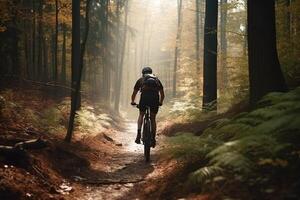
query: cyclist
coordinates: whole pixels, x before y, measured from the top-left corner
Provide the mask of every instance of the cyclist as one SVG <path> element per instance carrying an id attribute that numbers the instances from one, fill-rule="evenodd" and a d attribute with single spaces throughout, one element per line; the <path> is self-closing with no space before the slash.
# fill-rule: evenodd
<path id="1" fill-rule="evenodd" d="M 164 91 L 163 86 L 159 79 L 154 75 L 152 73 L 152 69 L 149 67 L 144 67 L 142 71 L 142 78 L 138 79 L 134 87 L 134 89 L 131 98 L 131 104 L 135 106 L 135 101 L 136 95 L 140 90 L 141 94 L 139 105 L 139 115 L 137 125 L 138 123 L 137 134 L 135 142 L 135 143 L 140 144 L 141 136 L 141 129 L 146 109 L 146 105 L 150 107 L 150 111 L 151 127 L 153 137 L 152 140 L 152 147 L 155 147 L 156 142 L 155 138 L 156 134 L 156 115 L 160 106 L 163 104 L 164 96 Z"/>

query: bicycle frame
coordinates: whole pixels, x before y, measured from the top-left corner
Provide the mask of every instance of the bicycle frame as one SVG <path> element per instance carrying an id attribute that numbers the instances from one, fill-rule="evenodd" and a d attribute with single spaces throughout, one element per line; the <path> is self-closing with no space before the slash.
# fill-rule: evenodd
<path id="1" fill-rule="evenodd" d="M 146 109 L 143 122 L 143 128 L 144 126 L 148 121 L 150 125 L 150 133 L 148 133 L 151 137 L 152 129 L 152 124 L 150 116 L 150 107 L 147 106 Z"/>
<path id="2" fill-rule="evenodd" d="M 152 127 L 150 115 L 151 113 L 149 105 L 148 107 L 147 105 L 143 121 L 143 124 L 142 139 L 144 147 L 144 151 L 145 161 L 148 162 L 150 161 L 150 151 L 152 144 Z M 139 108 L 139 105 L 136 105 L 137 108 Z"/>
<path id="3" fill-rule="evenodd" d="M 143 138 L 144 150 L 144 154 L 146 162 L 149 162 L 150 160 L 150 149 L 152 145 L 151 143 L 152 135 L 152 126 L 150 116 L 150 107 L 147 106 L 144 118 L 143 127 Z"/>

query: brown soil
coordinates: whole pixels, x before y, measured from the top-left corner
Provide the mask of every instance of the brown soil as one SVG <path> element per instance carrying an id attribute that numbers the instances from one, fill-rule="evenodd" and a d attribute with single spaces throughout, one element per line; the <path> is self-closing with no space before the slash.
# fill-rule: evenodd
<path id="1" fill-rule="evenodd" d="M 132 122 L 122 122 L 116 117 L 111 126 L 100 130 L 96 128 L 86 131 L 83 135 L 79 126 L 76 130 L 71 144 L 63 142 L 65 132 L 51 133 L 47 132 L 49 128 L 42 128 L 31 123 L 30 119 L 22 117 L 23 110 L 30 108 L 36 116 L 44 109 L 50 108 L 59 103 L 64 98 L 51 99 L 50 95 L 35 89 L 15 90 L 0 93 L 6 101 L 16 103 L 16 110 L 7 110 L 0 118 L 1 145 L 13 145 L 19 140 L 25 140 L 41 137 L 49 142 L 48 148 L 27 151 L 24 157 L 13 158 L 0 155 L 0 199 L 99 199 L 171 199 L 168 194 L 172 188 L 172 184 L 178 184 L 178 175 L 184 166 L 174 161 L 164 161 L 159 154 L 159 148 L 163 147 L 164 135 L 160 134 L 157 147 L 151 151 L 151 163 L 145 163 L 143 155 L 143 146 L 134 143 L 136 128 L 136 124 Z M 195 196 L 190 199 L 208 199 L 204 196 Z"/>

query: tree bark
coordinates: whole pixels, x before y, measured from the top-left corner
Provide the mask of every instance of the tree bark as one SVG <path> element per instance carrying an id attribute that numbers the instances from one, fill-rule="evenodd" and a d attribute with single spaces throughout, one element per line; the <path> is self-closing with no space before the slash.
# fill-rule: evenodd
<path id="1" fill-rule="evenodd" d="M 71 60 L 72 64 L 72 77 L 71 86 L 73 90 L 72 89 L 71 98 L 71 110 L 69 120 L 69 124 L 67 133 L 65 139 L 66 143 L 71 141 L 74 127 L 74 122 L 76 111 L 77 101 L 77 97 L 79 93 L 80 85 L 79 77 L 80 59 L 80 6 L 80 0 L 72 0 L 72 56 Z"/>
<path id="2" fill-rule="evenodd" d="M 19 142 L 12 146 L 0 145 L 0 154 L 6 154 L 10 155 L 21 151 L 25 149 L 40 149 L 45 148 L 48 144 L 48 142 L 39 138 L 37 139 L 35 139 L 24 141 Z"/>
<path id="3" fill-rule="evenodd" d="M 70 114 L 68 130 L 65 139 L 66 142 L 70 142 L 72 138 L 72 135 L 74 127 L 74 122 L 77 106 L 78 101 L 78 97 L 80 94 L 81 77 L 82 73 L 83 63 L 83 58 L 85 50 L 85 45 L 87 40 L 89 27 L 89 10 L 90 0 L 86 0 L 86 30 L 82 45 L 81 43 L 80 45 L 80 0 L 72 0 L 72 69 L 74 72 L 72 71 L 72 85 L 73 91 L 72 89 L 71 104 L 71 110 Z M 76 70 L 77 73 L 75 73 Z"/>
<path id="4" fill-rule="evenodd" d="M 250 92 L 250 103 L 253 107 L 256 102 L 260 100 L 267 93 L 276 91 L 281 92 L 287 91 L 287 87 L 281 70 L 277 52 L 276 41 L 275 14 L 275 7 L 274 0 L 268 0 L 264 1 L 256 0 L 249 0 L 247 4 L 248 24 L 248 42 L 249 70 Z"/>
<path id="5" fill-rule="evenodd" d="M 25 75 L 24 77 L 28 79 L 30 76 L 30 69 L 29 71 L 30 65 L 30 57 L 29 57 L 30 55 L 29 50 L 30 52 L 28 45 L 29 47 L 28 43 L 29 39 L 28 41 L 28 35 L 26 31 L 24 34 L 24 46 L 25 66 L 26 66 Z M 22 22 L 24 23 L 24 27 L 23 28 L 25 29 L 27 23 L 26 22 Z"/>
<path id="6" fill-rule="evenodd" d="M 206 14 L 205 19 L 204 42 L 204 58 L 203 81 L 204 79 L 203 88 L 203 105 L 202 105 L 204 109 L 212 109 L 212 110 L 216 109 L 217 93 L 217 32 L 218 10 L 218 0 L 206 0 L 206 5 L 205 12 Z"/>
<path id="7" fill-rule="evenodd" d="M 128 0 L 126 0 L 125 5 L 125 15 L 124 26 L 124 30 L 122 44 L 121 48 L 122 48 L 120 57 L 121 56 L 118 68 L 118 73 L 117 78 L 118 76 L 116 96 L 115 103 L 114 107 L 116 112 L 119 112 L 120 99 L 121 93 L 121 87 L 123 71 L 123 67 L 125 52 L 127 36 L 127 30 L 128 12 Z"/>
<path id="8" fill-rule="evenodd" d="M 64 24 L 62 25 L 63 29 L 63 37 L 62 52 L 62 67 L 61 76 L 61 80 L 64 85 L 66 84 L 66 32 L 67 32 L 66 28 L 66 24 Z"/>
<path id="9" fill-rule="evenodd" d="M 38 75 L 37 77 L 40 81 L 42 78 L 42 73 L 41 73 L 43 68 L 42 65 L 42 61 L 43 53 L 42 49 L 43 39 L 43 0 L 40 0 L 39 2 L 39 6 L 38 10 L 39 14 L 38 35 L 38 59 L 37 63 L 38 63 L 37 69 Z"/>
<path id="10" fill-rule="evenodd" d="M 48 48 L 47 39 L 45 38 L 43 38 L 43 55 L 44 53 L 43 58 L 44 56 L 43 61 L 43 81 L 46 82 L 48 81 Z"/>
<path id="11" fill-rule="evenodd" d="M 121 40 L 120 31 L 120 3 L 121 5 L 120 1 L 116 1 L 116 21 L 116 42 L 114 46 L 115 57 L 114 68 L 115 68 L 114 72 L 115 80 L 118 80 L 118 82 L 120 81 L 119 77 L 118 77 L 120 69 L 120 38 Z M 114 109 L 116 109 L 118 102 L 117 96 L 118 90 L 118 85 L 117 81 L 114 81 L 113 84 L 113 89 L 112 102 L 114 102 Z"/>
<path id="12" fill-rule="evenodd" d="M 200 3 L 199 1 L 201 0 L 195 0 L 196 10 L 195 15 L 196 21 L 195 19 L 196 27 L 195 25 L 196 31 L 195 29 L 196 37 L 196 44 L 195 48 L 196 56 L 196 75 L 197 89 L 197 93 L 200 93 L 200 76 L 199 78 L 200 72 Z"/>
<path id="13" fill-rule="evenodd" d="M 58 15 L 59 11 L 58 4 L 58 0 L 55 0 L 55 38 L 54 55 L 54 81 L 57 82 L 58 76 L 58 64 L 57 60 L 58 61 L 57 57 L 58 45 Z"/>
<path id="14" fill-rule="evenodd" d="M 221 83 L 220 85 L 221 89 L 225 89 L 227 85 L 227 40 L 226 36 L 227 18 L 227 0 L 221 0 L 221 4 L 220 29 L 220 45 L 221 55 L 220 59 L 221 67 L 220 73 L 221 72 L 220 76 L 221 78 Z"/>
<path id="15" fill-rule="evenodd" d="M 17 21 L 16 17 L 13 17 L 13 27 L 11 28 L 13 44 L 11 53 L 10 58 L 11 56 L 12 66 L 12 74 L 18 78 L 20 78 L 21 72 L 21 70 L 19 60 L 19 35 L 17 25 Z"/>
<path id="16" fill-rule="evenodd" d="M 178 6 L 177 10 L 178 14 L 177 29 L 176 41 L 175 48 L 174 63 L 173 80 L 173 97 L 176 97 L 177 93 L 177 69 L 179 69 L 180 61 L 179 63 L 180 51 L 180 45 L 181 33 L 182 27 L 181 23 L 182 19 L 182 0 L 177 0 L 177 4 Z"/>
<path id="17" fill-rule="evenodd" d="M 78 80 L 79 84 L 79 88 L 77 97 L 78 97 L 76 109 L 77 111 L 81 106 L 81 98 L 80 87 L 80 83 L 81 81 L 84 64 L 84 56 L 86 52 L 86 43 L 88 38 L 89 30 L 89 9 L 91 0 L 86 0 L 86 6 L 85 23 L 85 32 L 83 38 L 83 40 L 81 44 L 80 61 L 80 65 L 79 78 Z"/>
<path id="18" fill-rule="evenodd" d="M 32 20 L 32 31 L 33 29 L 32 36 L 32 55 L 31 53 L 32 59 L 32 66 L 31 68 L 32 70 L 30 74 L 31 74 L 33 79 L 35 80 L 36 76 L 36 60 L 35 62 L 36 53 L 35 55 L 36 49 L 36 42 L 35 44 L 36 40 L 36 19 L 35 6 L 35 2 L 36 1 L 32 0 L 33 19 Z"/>

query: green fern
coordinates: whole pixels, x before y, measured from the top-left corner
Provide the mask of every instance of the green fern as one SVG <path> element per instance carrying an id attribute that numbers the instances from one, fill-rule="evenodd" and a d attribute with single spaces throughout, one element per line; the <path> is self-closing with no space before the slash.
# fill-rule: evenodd
<path id="1" fill-rule="evenodd" d="M 262 123 L 263 121 L 262 119 L 256 118 L 250 116 L 246 116 L 246 117 L 236 119 L 235 122 L 236 122 L 249 125 L 249 126 L 253 126 L 253 127 L 258 125 Z"/>
<path id="2" fill-rule="evenodd" d="M 212 165 L 214 166 L 209 166 L 203 167 L 195 171 L 189 175 L 188 180 L 190 183 L 195 184 L 203 184 L 208 180 L 210 180 L 214 178 L 214 177 L 221 176 L 223 175 L 224 171 L 221 167 Z"/>
<path id="3" fill-rule="evenodd" d="M 250 134 L 255 134 L 253 133 L 260 134 L 267 134 L 276 135 L 277 132 L 281 130 L 289 126 L 289 125 L 297 115 L 293 114 L 289 114 L 291 115 L 284 115 L 280 117 L 269 120 L 263 123 L 252 129 L 249 133 Z"/>
<path id="4" fill-rule="evenodd" d="M 263 98 L 263 99 L 258 102 L 257 106 L 258 108 L 260 107 L 264 107 L 268 106 L 273 105 L 281 101 L 283 93 L 277 92 L 273 92 L 268 94 Z"/>
<path id="5" fill-rule="evenodd" d="M 257 106 L 260 107 L 264 107 L 276 104 L 281 102 L 288 101 L 300 101 L 300 87 L 299 87 L 295 89 L 294 90 L 287 93 L 273 92 L 266 95 L 263 99 L 258 102 Z"/>
<path id="6" fill-rule="evenodd" d="M 257 109 L 248 114 L 247 116 L 250 117 L 262 120 L 268 120 L 280 115 L 282 112 L 280 110 L 269 108 L 271 107 L 266 107 L 268 108 L 263 108 Z"/>
<path id="7" fill-rule="evenodd" d="M 241 123 L 236 123 L 230 122 L 232 123 L 228 123 L 219 128 L 209 128 L 204 131 L 202 135 L 202 137 L 209 137 L 220 140 L 225 141 L 227 141 L 235 137 L 237 135 L 235 134 L 243 133 L 247 131 L 252 128 L 250 125 Z"/>
<path id="8" fill-rule="evenodd" d="M 252 171 L 253 171 L 254 164 L 249 158 L 242 154 L 234 151 L 230 151 L 232 152 L 228 152 L 217 155 L 212 157 L 210 161 L 210 164 L 224 168 L 231 171 L 237 172 L 241 172 L 246 174 L 251 172 Z"/>
<path id="9" fill-rule="evenodd" d="M 298 88 L 288 93 L 271 93 L 265 96 L 258 104 L 258 108 L 248 113 L 242 113 L 231 119 L 223 119 L 212 122 L 207 129 L 203 132 L 201 136 L 197 136 L 187 133 L 182 133 L 174 137 L 169 139 L 169 150 L 174 157 L 182 157 L 193 160 L 197 159 L 205 162 L 199 169 L 190 174 L 189 179 L 192 183 L 201 186 L 216 177 L 220 176 L 227 178 L 233 174 L 244 179 L 262 177 L 267 180 L 272 179 L 272 174 L 277 172 L 281 175 L 289 175 L 289 169 L 299 168 L 300 159 L 299 155 L 300 125 L 300 86 Z M 265 173 L 267 169 L 273 172 L 272 173 Z M 256 183 L 262 183 L 257 180 Z"/>
<path id="10" fill-rule="evenodd" d="M 223 119 L 219 119 L 212 122 L 207 126 L 210 128 L 220 128 L 225 125 L 229 123 L 231 120 L 227 118 L 221 118 Z"/>
<path id="11" fill-rule="evenodd" d="M 198 158 L 204 158 L 207 153 L 220 144 L 221 144 L 221 142 L 210 138 L 204 138 L 196 136 L 191 133 L 178 133 L 177 135 L 168 139 L 167 142 L 169 143 L 168 145 L 163 151 L 164 154 L 172 157 L 179 158 L 187 159 L 188 160 Z"/>

